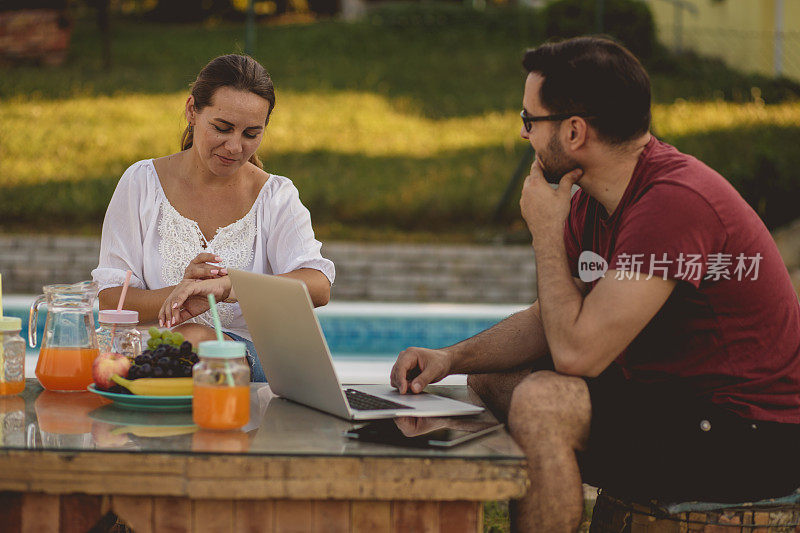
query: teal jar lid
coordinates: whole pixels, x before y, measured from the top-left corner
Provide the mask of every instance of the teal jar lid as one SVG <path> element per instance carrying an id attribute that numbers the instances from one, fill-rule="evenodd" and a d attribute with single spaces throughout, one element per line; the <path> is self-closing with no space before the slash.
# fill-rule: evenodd
<path id="1" fill-rule="evenodd" d="M 244 358 L 246 353 L 246 346 L 244 342 L 234 341 L 205 341 L 198 344 L 198 357 L 205 357 L 227 359 L 233 359 Z"/>

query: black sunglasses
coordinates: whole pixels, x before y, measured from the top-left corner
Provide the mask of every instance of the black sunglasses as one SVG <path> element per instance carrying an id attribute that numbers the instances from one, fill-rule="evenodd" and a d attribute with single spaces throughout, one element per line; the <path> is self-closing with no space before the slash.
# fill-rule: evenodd
<path id="1" fill-rule="evenodd" d="M 527 114 L 526 110 L 523 109 L 520 114 L 525 129 L 528 134 L 531 130 L 534 122 L 541 121 L 562 121 L 574 116 L 585 118 L 593 118 L 593 115 L 586 113 L 566 113 L 541 116 L 532 116 Z"/>

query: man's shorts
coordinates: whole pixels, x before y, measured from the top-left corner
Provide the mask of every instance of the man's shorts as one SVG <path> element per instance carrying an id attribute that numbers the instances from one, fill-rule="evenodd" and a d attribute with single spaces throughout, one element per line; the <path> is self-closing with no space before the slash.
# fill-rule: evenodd
<path id="1" fill-rule="evenodd" d="M 619 497 L 637 500 L 742 502 L 787 495 L 800 486 L 800 425 L 747 420 L 709 402 L 694 397 L 685 388 L 675 384 L 642 384 L 626 380 L 616 363 L 596 378 L 586 379 L 592 404 L 591 428 L 587 451 L 577 454 L 584 483 L 602 488 Z"/>

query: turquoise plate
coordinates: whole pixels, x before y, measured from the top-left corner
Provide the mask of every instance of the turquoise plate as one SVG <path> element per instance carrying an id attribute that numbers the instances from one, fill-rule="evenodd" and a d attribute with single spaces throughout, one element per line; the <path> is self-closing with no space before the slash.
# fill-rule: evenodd
<path id="1" fill-rule="evenodd" d="M 94 384 L 90 384 L 87 388 L 88 391 L 113 401 L 116 406 L 124 409 L 146 411 L 182 411 L 191 410 L 192 406 L 192 396 L 149 396 L 126 394 L 113 393 L 99 390 L 95 388 Z"/>

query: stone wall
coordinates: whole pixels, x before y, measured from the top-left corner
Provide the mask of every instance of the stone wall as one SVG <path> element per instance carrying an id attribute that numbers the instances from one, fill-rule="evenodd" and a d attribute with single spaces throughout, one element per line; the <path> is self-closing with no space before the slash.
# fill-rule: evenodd
<path id="1" fill-rule="evenodd" d="M 535 269 L 532 250 L 529 246 L 467 246 L 445 245 L 364 244 L 332 242 L 324 245 L 323 254 L 335 262 L 337 273 L 332 295 L 335 300 L 344 301 L 471 302 L 478 303 L 525 303 L 535 300 Z M 0 266 L 4 293 L 39 294 L 43 284 L 70 283 L 89 278 L 90 271 L 96 267 L 99 253 L 99 239 L 91 237 L 15 236 L 0 236 Z"/>
<path id="2" fill-rule="evenodd" d="M 346 301 L 513 303 L 530 303 L 536 298 L 536 274 L 532 248 L 528 246 L 507 246 L 388 244 L 371 244 L 331 242 L 324 245 L 322 253 L 336 263 L 337 275 L 332 294 L 335 300 Z M 43 284 L 74 282 L 89 278 L 90 271 L 96 266 L 99 253 L 99 239 L 94 237 L 14 236 L 0 236 L 0 266 L 4 293 L 39 294 Z M 789 271 L 796 290 L 800 293 L 800 219 L 793 224 L 775 231 L 773 235 Z"/>
<path id="3" fill-rule="evenodd" d="M 523 303 L 534 301 L 536 292 L 534 263 L 532 248 L 528 246 L 484 246 L 371 244 L 329 243 L 323 247 L 323 254 L 336 263 L 337 275 L 332 297 L 342 300 L 441 302 Z"/>
<path id="4" fill-rule="evenodd" d="M 67 283 L 88 279 L 91 271 L 97 264 L 100 246 L 99 238 L 15 235 L 17 236 L 0 236 L 0 271 L 2 275 L 3 293 L 38 294 L 42 292 L 42 286 L 46 284 Z"/>

